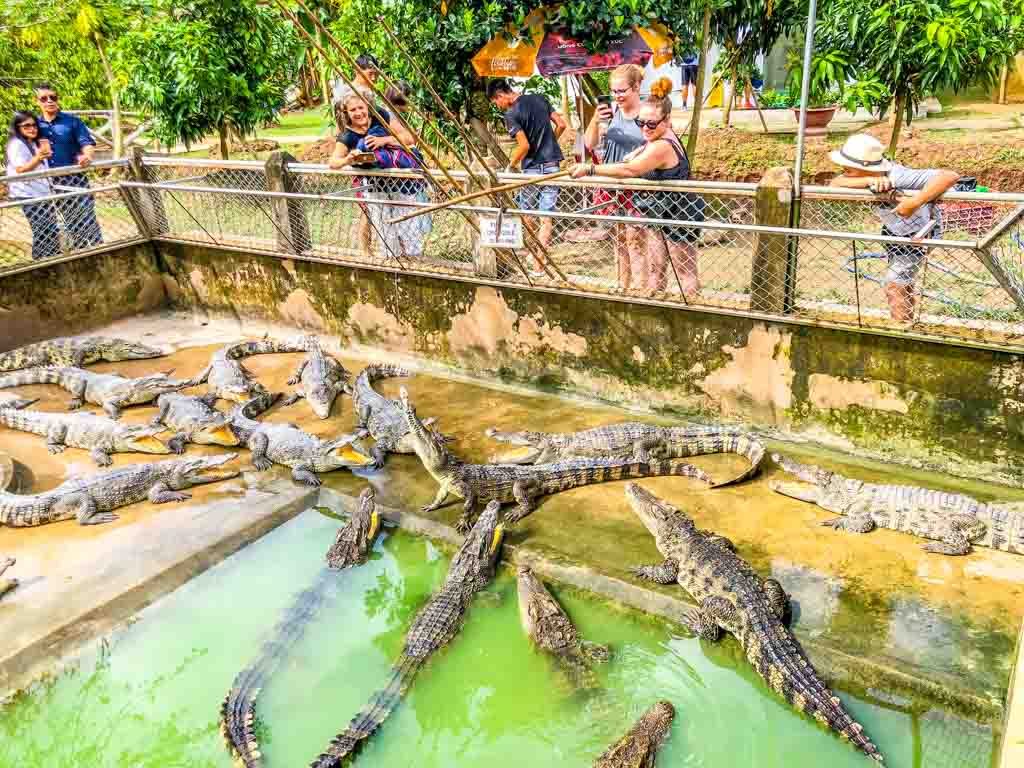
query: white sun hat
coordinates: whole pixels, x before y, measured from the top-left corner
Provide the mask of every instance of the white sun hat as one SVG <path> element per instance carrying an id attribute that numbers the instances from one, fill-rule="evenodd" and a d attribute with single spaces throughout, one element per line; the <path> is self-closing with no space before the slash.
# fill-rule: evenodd
<path id="1" fill-rule="evenodd" d="M 851 135 L 841 149 L 830 152 L 829 156 L 833 163 L 845 167 L 880 173 L 889 172 L 892 163 L 883 156 L 884 148 L 880 141 L 868 134 L 862 134 Z"/>

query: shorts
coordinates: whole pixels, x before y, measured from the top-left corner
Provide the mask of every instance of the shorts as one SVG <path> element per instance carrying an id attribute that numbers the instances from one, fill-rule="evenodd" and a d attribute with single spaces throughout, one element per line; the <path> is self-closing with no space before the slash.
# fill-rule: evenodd
<path id="1" fill-rule="evenodd" d="M 927 247 L 898 243 L 885 243 L 884 247 L 888 260 L 888 267 L 885 277 L 885 282 L 900 285 L 912 285 L 927 255 Z M 881 234 L 885 236 L 898 236 L 886 227 L 883 227 Z"/>
<path id="2" fill-rule="evenodd" d="M 702 197 L 694 193 L 684 192 L 636 192 L 634 196 L 634 203 L 641 216 L 660 219 L 703 222 L 705 218 L 706 202 Z M 696 228 L 667 225 L 653 225 L 652 228 L 662 232 L 667 240 L 673 243 L 696 243 L 700 238 L 700 229 Z"/>
<path id="3" fill-rule="evenodd" d="M 632 191 L 616 190 L 612 191 L 601 189 L 596 189 L 593 195 L 593 201 L 595 205 L 606 203 L 608 204 L 592 212 L 597 215 L 608 216 L 614 215 L 637 216 L 642 215 L 633 203 Z"/>
<path id="4" fill-rule="evenodd" d="M 518 206 L 524 210 L 537 210 L 547 212 L 555 211 L 560 191 L 558 187 L 547 185 L 524 187 L 518 194 Z M 542 175 L 559 171 L 559 163 L 549 163 L 523 170 L 523 173 L 529 175 Z"/>
<path id="5" fill-rule="evenodd" d="M 696 85 L 699 67 L 698 63 L 691 65 L 682 65 L 682 86 Z"/>

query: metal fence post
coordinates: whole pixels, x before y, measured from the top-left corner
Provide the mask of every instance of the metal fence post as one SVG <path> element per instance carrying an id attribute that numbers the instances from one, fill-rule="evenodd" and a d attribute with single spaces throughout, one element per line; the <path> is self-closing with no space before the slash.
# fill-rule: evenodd
<path id="1" fill-rule="evenodd" d="M 782 315 L 789 309 L 791 288 L 789 274 L 795 275 L 795 263 L 790 270 L 790 237 L 783 234 L 757 232 L 754 239 L 750 293 L 750 309 L 756 311 Z M 761 226 L 788 227 L 790 223 L 794 180 L 789 168 L 777 167 L 768 170 L 758 184 L 755 197 L 755 224 Z"/>
<path id="2" fill-rule="evenodd" d="M 159 191 L 153 190 L 138 190 L 138 194 L 122 187 L 122 194 L 140 232 L 151 238 L 166 234 L 168 230 L 168 222 Z M 159 180 L 144 161 L 144 150 L 136 145 L 132 150 L 129 160 L 129 167 L 132 178 L 137 182 L 151 184 Z"/>
<path id="3" fill-rule="evenodd" d="M 311 247 L 309 228 L 302 200 L 275 197 L 270 199 L 270 205 L 275 226 L 275 234 L 277 249 L 282 251 L 301 254 Z M 265 163 L 265 168 L 268 191 L 290 193 L 299 191 L 295 176 L 288 171 L 287 165 L 297 161 L 292 155 L 283 151 L 274 151 L 268 157 Z"/>

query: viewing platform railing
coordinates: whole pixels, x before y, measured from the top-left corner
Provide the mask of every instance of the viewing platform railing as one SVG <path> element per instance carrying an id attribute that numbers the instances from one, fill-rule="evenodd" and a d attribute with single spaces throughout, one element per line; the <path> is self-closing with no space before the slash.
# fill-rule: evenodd
<path id="1" fill-rule="evenodd" d="M 399 223 L 388 223 L 417 209 L 474 190 L 468 174 L 452 172 L 447 195 L 437 194 L 415 172 L 340 170 L 271 158 L 268 162 L 204 160 L 138 155 L 130 161 L 99 162 L 82 173 L 76 169 L 21 175 L 17 180 L 48 179 L 54 193 L 37 199 L 0 201 L 0 277 L 146 240 L 199 244 L 224 249 L 551 291 L 598 295 L 628 302 L 653 303 L 802 324 L 816 324 L 1017 351 L 1024 349 L 1024 194 L 952 192 L 941 198 L 931 224 L 911 238 L 884 234 L 879 211 L 894 204 L 866 192 L 805 185 L 797 202 L 787 175 L 769 172 L 760 184 L 733 183 L 616 181 L 598 178 L 564 179 L 511 196 L 515 207 L 499 210 L 488 196 Z M 893 279 L 912 282 L 916 298 L 910 318 L 893 319 L 886 286 Z M 489 248 L 480 234 L 501 225 L 514 238 L 521 217 L 525 248 Z M 530 177 L 500 174 L 501 184 Z M 89 180 L 89 190 L 80 189 L 82 176 Z M 34 261 L 32 224 L 37 228 Z M 550 211 L 534 210 L 541 200 Z"/>

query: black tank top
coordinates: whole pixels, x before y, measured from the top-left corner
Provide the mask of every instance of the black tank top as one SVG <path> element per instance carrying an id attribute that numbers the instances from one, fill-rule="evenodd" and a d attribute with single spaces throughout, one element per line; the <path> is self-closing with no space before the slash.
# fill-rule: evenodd
<path id="1" fill-rule="evenodd" d="M 690 169 L 687 155 L 678 142 L 663 138 L 655 141 L 668 141 L 672 147 L 677 157 L 678 161 L 677 165 L 672 168 L 666 169 L 655 169 L 643 175 L 641 178 L 652 181 L 677 180 L 685 180 L 689 179 Z"/>

